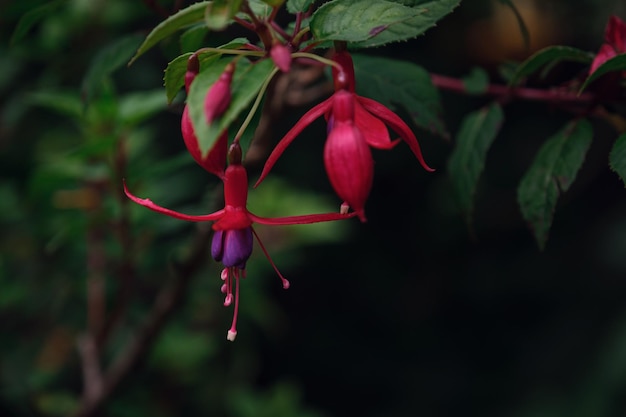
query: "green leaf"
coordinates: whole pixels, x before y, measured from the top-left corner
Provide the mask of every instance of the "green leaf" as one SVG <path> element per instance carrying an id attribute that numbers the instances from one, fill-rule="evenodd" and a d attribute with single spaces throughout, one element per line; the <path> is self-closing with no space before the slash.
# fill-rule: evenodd
<path id="1" fill-rule="evenodd" d="M 481 94 L 485 93 L 489 85 L 489 77 L 486 71 L 479 67 L 474 67 L 470 73 L 470 74 L 463 78 L 463 82 L 466 92 L 470 94 Z"/>
<path id="2" fill-rule="evenodd" d="M 530 34 L 521 14 L 518 9 L 515 5 L 512 0 L 498 0 L 503 4 L 507 6 L 511 9 L 514 14 L 518 24 L 525 45 L 528 50 L 530 43 Z"/>
<path id="3" fill-rule="evenodd" d="M 207 7 L 205 11 L 205 23 L 210 29 L 217 30 L 222 30 L 231 23 L 232 18 L 238 13 L 241 7 L 242 0 L 213 0 Z"/>
<path id="4" fill-rule="evenodd" d="M 133 57 L 127 65 L 131 65 L 136 59 L 154 46 L 159 42 L 183 28 L 195 24 L 200 23 L 204 21 L 205 10 L 211 1 L 203 1 L 190 5 L 189 7 L 182 9 L 175 14 L 169 17 L 158 25 L 150 32 Z"/>
<path id="5" fill-rule="evenodd" d="M 591 124 L 585 119 L 575 122 L 570 122 L 560 131 L 545 142 L 538 152 L 531 166 L 522 179 L 518 188 L 518 201 L 523 216 L 532 229 L 540 250 L 544 248 L 547 240 L 559 194 L 568 190 L 575 178 L 583 162 L 592 140 L 593 132 Z"/>
<path id="6" fill-rule="evenodd" d="M 470 223 L 473 215 L 474 199 L 479 179 L 484 169 L 487 152 L 490 148 L 502 125 L 504 117 L 503 111 L 498 103 L 494 102 L 490 105 L 472 113 L 465 117 L 456 138 L 456 145 L 450 157 L 448 168 L 449 174 L 458 200 L 462 210 L 466 216 L 466 222 Z"/>
<path id="7" fill-rule="evenodd" d="M 186 53 L 176 58 L 168 64 L 164 74 L 164 82 L 168 104 L 169 102 L 170 104 L 184 85 L 184 79 L 187 68 L 187 62 L 192 53 Z M 204 52 L 199 54 L 200 67 L 201 69 L 208 65 L 215 60 L 219 58 L 220 54 L 216 52 Z M 219 49 L 237 49 L 249 42 L 247 38 L 237 38 L 219 47 Z"/>
<path id="8" fill-rule="evenodd" d="M 192 26 L 186 30 L 181 34 L 180 39 L 181 52 L 185 53 L 188 52 L 193 52 L 199 49 L 204 45 L 204 41 L 206 37 L 210 30 L 203 24 L 198 24 L 193 26 Z"/>
<path id="9" fill-rule="evenodd" d="M 216 141 L 220 133 L 227 129 L 248 106 L 257 95 L 263 84 L 276 68 L 271 60 L 262 60 L 252 64 L 240 60 L 237 64 L 231 87 L 232 95 L 230 106 L 224 114 L 210 125 L 206 123 L 203 110 L 205 97 L 208 90 L 219 77 L 228 63 L 232 59 L 221 59 L 197 75 L 191 86 L 187 102 L 189 107 L 189 111 L 201 151 L 206 154 Z"/>
<path id="10" fill-rule="evenodd" d="M 151 91 L 130 93 L 121 98 L 118 109 L 118 117 L 121 122 L 128 125 L 134 125 L 143 121 L 165 109 L 168 103 L 164 100 L 161 89 Z"/>
<path id="11" fill-rule="evenodd" d="M 565 46 L 550 46 L 537 52 L 524 61 L 517 69 L 508 84 L 512 86 L 518 84 L 521 79 L 533 73 L 543 66 L 549 64 L 562 61 L 571 61 L 587 63 L 592 61 L 593 55 L 588 52 L 576 48 Z"/>
<path id="12" fill-rule="evenodd" d="M 141 41 L 141 37 L 136 35 L 132 35 L 118 40 L 102 49 L 92 60 L 89 68 L 82 82 L 81 91 L 84 101 L 88 103 L 100 88 L 104 79 L 112 73 L 124 65 L 132 55 Z"/>
<path id="13" fill-rule="evenodd" d="M 350 42 L 352 47 L 371 47 L 415 37 L 423 33 L 455 8 L 461 0 L 432 0 L 428 1 L 406 0 L 401 3 L 387 0 L 381 0 L 374 2 L 367 0 L 335 0 L 322 5 L 313 15 L 310 26 L 314 37 L 317 41 L 341 40 Z"/>
<path id="14" fill-rule="evenodd" d="M 284 2 L 286 0 L 261 0 L 265 3 L 273 7 L 277 7 L 281 6 Z"/>
<path id="15" fill-rule="evenodd" d="M 53 110 L 63 115 L 68 116 L 76 120 L 81 120 L 83 115 L 83 107 L 79 95 L 77 91 L 46 91 L 42 90 L 27 95 L 25 100 L 29 103 Z"/>
<path id="16" fill-rule="evenodd" d="M 617 173 L 622 180 L 626 187 L 626 133 L 619 136 L 614 144 L 609 156 L 609 163 L 612 170 Z"/>
<path id="17" fill-rule="evenodd" d="M 286 6 L 288 11 L 293 14 L 306 12 L 309 8 L 310 7 L 314 0 L 287 0 L 287 2 Z"/>
<path id="18" fill-rule="evenodd" d="M 448 134 L 441 118 L 441 104 L 438 90 L 433 86 L 429 73 L 421 67 L 412 63 L 380 57 L 376 57 L 359 54 L 353 54 L 357 89 L 359 94 L 375 99 L 395 111 L 401 106 L 412 119 L 415 124 L 436 134 L 447 138 Z"/>
<path id="19" fill-rule="evenodd" d="M 10 44 L 13 45 L 24 38 L 24 37 L 33 26 L 46 17 L 65 2 L 68 0 L 57 0 L 55 1 L 50 1 L 43 5 L 32 9 L 24 14 L 19 20 L 10 40 Z"/>
<path id="20" fill-rule="evenodd" d="M 606 61 L 597 68 L 585 81 L 579 91 L 581 94 L 589 85 L 591 83 L 600 77 L 610 72 L 621 71 L 626 71 L 626 53 L 622 53 Z"/>

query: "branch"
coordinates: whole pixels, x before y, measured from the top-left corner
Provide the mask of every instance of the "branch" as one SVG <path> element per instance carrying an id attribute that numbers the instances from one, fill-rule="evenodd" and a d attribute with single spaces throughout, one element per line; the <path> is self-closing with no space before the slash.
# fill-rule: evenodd
<path id="1" fill-rule="evenodd" d="M 511 87 L 504 85 L 490 84 L 483 94 L 499 97 L 505 99 L 519 99 L 533 101 L 540 101 L 559 104 L 590 104 L 596 102 L 597 98 L 595 94 L 588 92 L 580 94 L 568 90 L 552 88 L 553 89 L 539 89 L 523 87 Z M 468 94 L 463 80 L 438 74 L 431 74 L 431 79 L 434 85 L 439 88 L 463 94 Z"/>
<path id="2" fill-rule="evenodd" d="M 143 359 L 171 315 L 182 302 L 191 279 L 195 273 L 205 261 L 212 232 L 208 224 L 203 224 L 195 238 L 192 252 L 187 260 L 175 268 L 176 277 L 172 285 L 164 288 L 158 294 L 151 310 L 142 327 L 138 329 L 134 338 L 125 346 L 102 376 L 101 383 L 91 384 L 98 389 L 91 389 L 88 395 L 84 395 L 78 409 L 74 415 L 78 417 L 92 417 L 111 395 L 120 383 L 139 362 Z M 84 347 L 81 351 L 85 376 L 98 375 L 88 369 L 93 361 L 83 351 L 90 352 Z"/>

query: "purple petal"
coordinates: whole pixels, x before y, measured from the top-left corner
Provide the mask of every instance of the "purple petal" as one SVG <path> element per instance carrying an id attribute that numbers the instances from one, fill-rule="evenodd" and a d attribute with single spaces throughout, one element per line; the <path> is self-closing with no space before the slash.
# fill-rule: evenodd
<path id="1" fill-rule="evenodd" d="M 214 232 L 212 241 L 211 250 L 211 256 L 218 262 L 222 260 L 223 254 L 223 234 L 224 234 L 222 230 L 218 230 Z"/>
<path id="2" fill-rule="evenodd" d="M 245 264 L 252 252 L 253 246 L 253 236 L 251 226 L 244 229 L 238 229 L 224 230 L 222 257 L 221 261 L 225 267 L 237 267 L 241 269 L 245 268 Z"/>

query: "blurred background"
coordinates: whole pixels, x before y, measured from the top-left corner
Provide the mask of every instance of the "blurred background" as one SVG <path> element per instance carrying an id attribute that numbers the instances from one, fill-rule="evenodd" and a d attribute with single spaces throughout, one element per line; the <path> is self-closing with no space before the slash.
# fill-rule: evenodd
<path id="1" fill-rule="evenodd" d="M 626 189 L 607 164 L 607 155 L 617 134 L 608 122 L 594 120 L 594 142 L 575 184 L 560 199 L 547 248 L 540 252 L 516 205 L 516 187 L 541 144 L 571 118 L 571 114 L 544 104 L 516 102 L 505 107 L 505 125 L 491 148 L 477 194 L 474 223 L 468 228 L 456 203 L 445 166 L 454 142 L 416 130 L 433 174 L 425 173 L 403 143 L 390 152 L 375 152 L 376 179 L 367 206 L 368 220 L 283 228 L 256 228 L 274 260 L 293 286 L 286 292 L 258 246 L 248 264 L 236 343 L 225 341 L 232 311 L 222 306 L 220 268 L 208 256 L 208 227 L 174 220 L 128 203 L 120 189 L 124 176 L 136 194 L 185 213 L 208 213 L 220 205 L 219 182 L 196 165 L 186 152 L 180 133 L 183 93 L 168 107 L 162 85 L 163 71 L 171 59 L 202 44 L 219 45 L 240 32 L 168 38 L 130 67 L 115 64 L 116 52 L 134 48 L 155 25 L 190 1 L 90 0 L 3 0 L 0 9 L 0 416 L 231 416 L 235 417 L 425 416 L 606 417 L 626 414 Z M 458 9 L 419 39 L 368 52 L 411 61 L 433 72 L 461 78 L 478 65 L 487 70 L 493 83 L 503 83 L 498 69 L 508 61 L 520 61 L 546 45 L 564 44 L 595 52 L 602 44 L 604 26 L 611 13 L 626 18 L 626 4 L 616 0 L 546 1 L 514 0 L 530 32 L 530 46 L 526 47 L 511 9 L 494 0 L 464 0 Z M 339 202 L 333 194 L 321 163 L 325 125 L 319 121 L 288 149 L 270 178 L 250 195 L 250 210 L 267 217 L 337 210 Z M 283 104 L 249 162 L 250 177 L 255 179 L 270 147 L 313 103 Z M 442 91 L 444 119 L 453 138 L 463 116 L 490 101 Z M 553 85 L 583 67 L 564 65 L 534 86 Z M 33 26 L 16 37 L 17 22 L 27 12 L 45 5 Z"/>

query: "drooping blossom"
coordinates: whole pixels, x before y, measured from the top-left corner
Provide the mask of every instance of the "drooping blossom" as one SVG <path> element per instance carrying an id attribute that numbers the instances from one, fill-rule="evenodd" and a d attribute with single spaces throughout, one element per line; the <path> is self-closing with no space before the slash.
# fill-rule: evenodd
<path id="1" fill-rule="evenodd" d="M 596 55 L 590 67 L 589 76 L 596 71 L 598 67 L 608 60 L 620 54 L 626 53 L 626 23 L 616 16 L 611 16 L 605 28 L 604 43 Z"/>
<path id="2" fill-rule="evenodd" d="M 186 104 L 184 108 L 181 120 L 181 131 L 185 145 L 191 155 L 197 163 L 209 172 L 221 178 L 223 177 L 225 165 L 225 158 L 227 147 L 227 135 L 226 131 L 222 133 L 216 142 L 205 156 L 202 155 L 189 113 L 188 105 Z M 193 53 L 190 57 L 187 64 L 187 70 L 185 74 L 185 89 L 188 94 L 192 83 L 199 71 L 199 62 L 197 53 Z M 230 90 L 224 95 L 223 88 L 219 87 L 222 92 L 222 98 L 226 96 L 229 103 L 230 101 Z M 232 78 L 232 75 L 224 78 Z"/>
<path id="3" fill-rule="evenodd" d="M 271 153 L 255 186 L 260 184 L 286 149 L 305 128 L 318 118 L 323 115 L 328 123 L 328 138 L 325 147 L 325 165 L 331 184 L 340 198 L 344 199 L 343 207 L 348 205 L 358 212 L 360 219 L 365 221 L 364 206 L 372 182 L 373 164 L 369 147 L 380 149 L 390 149 L 397 145 L 400 140 L 391 140 L 388 127 L 396 133 L 407 144 L 426 171 L 435 171 L 425 163 L 418 141 L 412 131 L 400 117 L 379 102 L 356 94 L 354 68 L 350 54 L 345 49 L 334 53 L 333 60 L 340 65 L 341 69 L 333 67 L 334 94 L 326 100 L 310 109 L 284 136 Z M 350 187 L 351 183 L 359 190 L 347 195 Z M 337 114 L 342 115 L 339 121 Z"/>
<path id="4" fill-rule="evenodd" d="M 137 197 L 130 192 L 124 183 L 124 190 L 127 196 L 134 202 L 154 211 L 177 219 L 195 222 L 213 221 L 214 234 L 211 247 L 211 254 L 214 259 L 225 266 L 220 275 L 224 282 L 220 290 L 225 294 L 224 306 L 228 306 L 234 303 L 234 308 L 232 324 L 227 334 L 227 339 L 233 341 L 237 334 L 236 327 L 239 303 L 239 280 L 245 276 L 246 263 L 252 253 L 254 236 L 257 240 L 263 252 L 281 280 L 284 289 L 289 288 L 289 282 L 279 271 L 252 226 L 254 222 L 269 225 L 284 225 L 307 224 L 346 219 L 355 216 L 354 212 L 348 214 L 330 213 L 272 218 L 259 217 L 247 210 L 248 181 L 246 169 L 241 165 L 241 146 L 235 141 L 228 151 L 229 165 L 221 176 L 224 186 L 224 208 L 210 214 L 202 215 L 190 215 L 177 212 L 157 205 L 150 200 Z"/>

